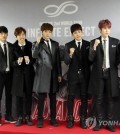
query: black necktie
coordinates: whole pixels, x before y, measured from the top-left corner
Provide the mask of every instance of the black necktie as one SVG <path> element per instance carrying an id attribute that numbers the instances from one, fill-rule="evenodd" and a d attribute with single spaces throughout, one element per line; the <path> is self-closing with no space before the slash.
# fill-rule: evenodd
<path id="1" fill-rule="evenodd" d="M 47 41 L 47 46 L 50 52 L 51 52 L 50 45 L 49 46 L 49 41 L 47 39 L 46 43 Z"/>
<path id="2" fill-rule="evenodd" d="M 78 50 L 80 51 L 81 42 L 78 42 Z"/>
<path id="3" fill-rule="evenodd" d="M 6 44 L 4 44 L 4 52 L 6 64 L 6 68 L 7 66 L 7 51 Z"/>

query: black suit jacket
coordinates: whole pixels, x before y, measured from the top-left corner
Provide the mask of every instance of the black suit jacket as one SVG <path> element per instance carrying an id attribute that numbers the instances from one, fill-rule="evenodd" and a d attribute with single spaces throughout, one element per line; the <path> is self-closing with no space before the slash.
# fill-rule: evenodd
<path id="1" fill-rule="evenodd" d="M 0 45 L 0 72 L 2 72 L 6 71 L 6 65 L 5 56 L 3 51 Z M 9 57 L 10 71 L 11 69 L 11 63 L 12 57 L 11 59 L 12 54 L 13 46 L 11 43 L 7 42 L 8 45 Z"/>
<path id="2" fill-rule="evenodd" d="M 96 51 L 92 49 L 94 48 L 93 47 L 95 40 L 95 39 L 91 41 L 90 49 L 89 54 L 89 59 L 93 62 L 91 75 L 90 79 L 89 88 L 89 93 L 91 93 L 93 95 L 97 95 L 99 91 L 98 92 L 99 88 L 98 88 L 100 85 L 100 80 L 102 77 L 102 70 L 103 60 L 104 54 L 102 44 L 101 37 L 99 37 L 100 43 L 97 47 Z M 110 67 L 110 71 L 111 87 L 111 92 L 113 97 L 117 96 L 119 95 L 118 84 L 118 70 L 117 66 L 120 61 L 120 47 L 119 40 L 111 37 L 109 37 L 109 55 Z"/>
<path id="3" fill-rule="evenodd" d="M 79 68 L 79 64 L 81 61 L 78 59 L 80 58 L 82 59 L 82 67 L 81 65 L 82 72 L 84 76 L 86 83 L 86 85 L 88 85 L 90 73 L 90 62 L 88 58 L 89 50 L 90 43 L 88 41 L 84 40 L 82 40 L 82 46 L 80 52 L 78 52 L 78 50 L 77 46 L 75 42 L 75 40 L 71 40 L 73 41 L 67 43 L 66 45 L 65 43 L 65 55 L 64 59 L 65 65 L 66 63 L 69 67 L 68 72 L 68 85 L 70 90 L 71 85 L 73 85 L 79 82 L 78 72 Z M 72 57 L 71 59 L 69 55 L 70 53 L 70 48 L 75 48 L 75 51 Z"/>

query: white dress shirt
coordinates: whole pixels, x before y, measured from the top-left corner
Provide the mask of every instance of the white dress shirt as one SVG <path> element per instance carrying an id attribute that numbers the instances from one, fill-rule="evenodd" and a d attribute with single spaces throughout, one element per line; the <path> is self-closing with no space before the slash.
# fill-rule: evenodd
<path id="1" fill-rule="evenodd" d="M 106 41 L 106 53 L 105 57 L 106 61 L 106 68 L 110 68 L 109 53 L 109 38 L 108 37 L 105 39 L 102 37 L 102 44 L 104 44 L 104 40 L 107 40 Z M 103 47 L 104 49 L 104 46 Z"/>
<path id="2" fill-rule="evenodd" d="M 82 46 L 82 40 L 79 41 L 75 40 L 77 46 L 77 48 L 79 44 L 77 43 L 80 42 L 80 50 Z"/>
<path id="3" fill-rule="evenodd" d="M 10 67 L 9 58 L 9 50 L 7 42 L 4 43 L 0 41 L 0 45 L 4 53 L 5 53 L 4 48 L 4 44 L 6 44 L 7 54 L 7 66 L 6 71 L 10 71 Z"/>

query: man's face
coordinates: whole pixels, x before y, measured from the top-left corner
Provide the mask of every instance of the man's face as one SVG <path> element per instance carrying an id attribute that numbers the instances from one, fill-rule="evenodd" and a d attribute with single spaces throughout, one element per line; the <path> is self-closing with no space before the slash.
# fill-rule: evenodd
<path id="1" fill-rule="evenodd" d="M 81 30 L 77 30 L 73 32 L 72 35 L 75 40 L 80 41 L 82 38 L 83 32 Z"/>
<path id="2" fill-rule="evenodd" d="M 100 30 L 101 35 L 103 38 L 107 38 L 109 36 L 111 29 L 112 28 L 105 27 L 101 29 Z"/>
<path id="3" fill-rule="evenodd" d="M 3 43 L 7 41 L 8 33 L 2 33 L 4 32 L 0 33 L 0 41 L 4 42 Z"/>
<path id="4" fill-rule="evenodd" d="M 45 40 L 46 40 L 50 39 L 52 35 L 52 31 L 48 30 L 44 30 L 43 32 L 42 30 L 42 35 Z"/>
<path id="5" fill-rule="evenodd" d="M 24 44 L 26 37 L 25 33 L 22 31 L 22 33 L 18 35 L 16 36 L 18 37 L 16 37 L 18 41 L 20 44 Z"/>

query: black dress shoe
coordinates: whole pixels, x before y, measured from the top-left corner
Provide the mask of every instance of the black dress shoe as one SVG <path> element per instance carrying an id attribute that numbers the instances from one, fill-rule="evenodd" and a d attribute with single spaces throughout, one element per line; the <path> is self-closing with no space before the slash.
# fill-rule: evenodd
<path id="1" fill-rule="evenodd" d="M 69 116 L 68 119 L 67 128 L 72 128 L 74 125 L 74 120 L 73 116 Z"/>
<path id="2" fill-rule="evenodd" d="M 57 127 L 59 125 L 56 119 L 51 119 L 50 121 L 51 125 Z"/>
<path id="3" fill-rule="evenodd" d="M 25 121 L 28 126 L 32 126 L 33 124 L 32 119 L 31 121 L 30 116 L 26 116 L 25 119 Z"/>
<path id="4" fill-rule="evenodd" d="M 7 116 L 6 114 L 5 118 L 5 122 L 14 123 L 16 122 L 12 116 Z"/>
<path id="5" fill-rule="evenodd" d="M 98 130 L 102 129 L 103 126 L 99 123 L 97 123 L 95 127 L 94 126 L 93 131 L 100 131 Z"/>
<path id="6" fill-rule="evenodd" d="M 86 120 L 84 119 L 80 119 L 80 127 L 84 129 L 87 129 Z"/>
<path id="7" fill-rule="evenodd" d="M 38 119 L 38 122 L 37 127 L 39 128 L 43 128 L 43 119 Z"/>
<path id="8" fill-rule="evenodd" d="M 111 125 L 107 125 L 106 127 L 109 131 L 114 132 L 116 132 L 116 129 Z"/>
<path id="9" fill-rule="evenodd" d="M 15 126 L 21 126 L 23 123 L 23 118 L 21 117 L 19 117 L 15 124 Z"/>

